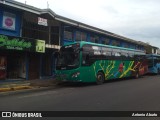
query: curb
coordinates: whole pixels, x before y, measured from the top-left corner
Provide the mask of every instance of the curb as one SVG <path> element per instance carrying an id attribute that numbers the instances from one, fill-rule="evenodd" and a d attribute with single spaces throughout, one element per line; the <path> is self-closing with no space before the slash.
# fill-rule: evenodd
<path id="1" fill-rule="evenodd" d="M 58 89 L 60 87 L 56 87 L 53 86 L 49 87 L 34 87 L 30 89 L 25 89 L 13 91 L 14 90 L 5 92 L 0 92 L 0 97 L 4 97 L 9 95 L 10 96 L 14 95 L 15 97 L 15 95 L 24 94 L 37 93 L 37 92 L 48 91 L 55 89 Z"/>
<path id="2" fill-rule="evenodd" d="M 30 89 L 34 87 L 28 86 L 16 86 L 14 87 L 4 88 L 0 88 L 0 92 L 4 92 L 13 91 L 25 89 Z"/>
<path id="3" fill-rule="evenodd" d="M 57 85 L 57 81 L 48 79 L 49 80 L 33 80 L 25 82 L 21 82 L 9 83 L 5 83 L 0 85 L 0 93 L 5 92 L 18 91 L 28 89 L 39 88 L 44 87 L 48 87 L 55 86 Z"/>

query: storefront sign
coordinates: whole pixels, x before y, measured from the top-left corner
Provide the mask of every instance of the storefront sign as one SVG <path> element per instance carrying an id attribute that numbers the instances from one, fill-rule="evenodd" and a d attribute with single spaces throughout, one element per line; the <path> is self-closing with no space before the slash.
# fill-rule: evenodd
<path id="1" fill-rule="evenodd" d="M 45 41 L 41 40 L 37 40 L 36 43 L 36 52 L 46 53 L 45 52 Z"/>
<path id="2" fill-rule="evenodd" d="M 3 14 L 3 18 L 2 27 L 6 29 L 15 30 L 15 27 L 16 15 L 8 12 L 4 12 Z"/>
<path id="3" fill-rule="evenodd" d="M 20 38 L 16 38 L 3 35 L 0 35 L 0 48 L 10 49 L 19 50 L 23 50 L 30 49 L 32 46 L 32 42 L 24 40 L 22 37 L 22 39 Z"/>
<path id="4" fill-rule="evenodd" d="M 38 40 L 27 38 L 17 37 L 2 35 L 0 33 L 0 49 L 4 49 L 17 50 L 29 51 L 38 52 L 45 53 L 45 41 L 43 40 Z"/>
<path id="5" fill-rule="evenodd" d="M 38 18 L 38 23 L 39 25 L 48 26 L 48 24 L 47 19 L 46 19 L 39 17 Z"/>

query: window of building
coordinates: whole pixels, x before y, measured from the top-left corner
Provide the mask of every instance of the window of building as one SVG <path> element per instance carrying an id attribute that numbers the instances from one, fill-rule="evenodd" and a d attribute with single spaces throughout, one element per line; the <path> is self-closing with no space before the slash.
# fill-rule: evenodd
<path id="1" fill-rule="evenodd" d="M 104 38 L 103 37 L 102 44 L 109 45 L 110 43 L 110 39 L 106 38 Z"/>
<path id="2" fill-rule="evenodd" d="M 129 44 L 127 43 L 125 43 L 124 46 L 125 48 L 129 48 Z"/>
<path id="3" fill-rule="evenodd" d="M 58 45 L 59 45 L 59 26 L 52 26 L 51 29 L 51 39 L 50 37 L 51 41 L 51 44 Z"/>
<path id="4" fill-rule="evenodd" d="M 81 41 L 81 32 L 80 31 L 76 31 L 76 41 Z"/>
<path id="5" fill-rule="evenodd" d="M 83 32 L 77 31 L 76 32 L 76 41 L 86 41 L 87 39 L 87 34 Z"/>
<path id="6" fill-rule="evenodd" d="M 141 46 L 140 45 L 136 45 L 136 49 L 141 50 Z"/>
<path id="7" fill-rule="evenodd" d="M 131 50 L 132 49 L 135 49 L 135 46 L 134 45 L 130 45 Z"/>
<path id="8" fill-rule="evenodd" d="M 36 39 L 39 39 L 47 41 L 45 42 L 48 43 L 49 43 L 49 30 L 48 26 L 42 26 L 35 23 L 29 22 L 24 19 L 23 21 L 22 36 L 25 37 Z"/>
<path id="9" fill-rule="evenodd" d="M 72 42 L 73 38 L 73 31 L 72 27 L 66 26 L 65 25 L 64 32 L 64 39 L 69 40 L 71 40 Z"/>
<path id="10" fill-rule="evenodd" d="M 90 38 L 90 42 L 97 43 L 99 43 L 99 37 L 95 35 L 91 35 Z"/>
<path id="11" fill-rule="evenodd" d="M 105 44 L 105 41 L 102 40 L 102 44 Z"/>
<path id="12" fill-rule="evenodd" d="M 95 42 L 95 40 L 93 35 L 91 35 L 90 38 L 90 42 L 96 43 Z"/>
<path id="13" fill-rule="evenodd" d="M 87 34 L 83 32 L 81 32 L 81 35 L 82 39 L 80 40 L 84 41 L 87 41 Z"/>
<path id="14" fill-rule="evenodd" d="M 154 49 L 154 54 L 157 54 L 157 49 Z"/>
<path id="15" fill-rule="evenodd" d="M 120 41 L 114 40 L 112 40 L 112 45 L 115 46 L 120 46 Z"/>

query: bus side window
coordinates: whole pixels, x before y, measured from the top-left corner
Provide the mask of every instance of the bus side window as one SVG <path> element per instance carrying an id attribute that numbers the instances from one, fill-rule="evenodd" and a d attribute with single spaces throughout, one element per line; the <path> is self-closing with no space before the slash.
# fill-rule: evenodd
<path id="1" fill-rule="evenodd" d="M 129 57 L 128 53 L 123 51 L 121 54 L 122 58 L 122 60 L 128 60 L 128 55 Z"/>
<path id="2" fill-rule="evenodd" d="M 102 59 L 111 59 L 112 54 L 111 49 L 112 48 L 102 47 L 102 52 L 101 56 L 102 54 Z"/>
<path id="3" fill-rule="evenodd" d="M 121 56 L 121 53 L 117 52 L 115 54 L 116 58 L 117 57 Z"/>
<path id="4" fill-rule="evenodd" d="M 102 59 L 110 59 L 111 55 L 112 55 L 111 52 L 112 51 L 106 51 L 108 52 L 102 51 Z"/>
<path id="5" fill-rule="evenodd" d="M 112 54 L 110 54 L 114 57 L 116 53 L 112 51 Z"/>
<path id="6" fill-rule="evenodd" d="M 101 60 L 102 58 L 103 60 L 102 55 L 101 47 L 99 46 L 92 45 L 88 46 L 84 45 L 86 46 L 83 46 L 83 50 L 82 55 L 83 56 L 82 59 L 82 65 L 91 65 L 97 60 Z"/>
<path id="7" fill-rule="evenodd" d="M 83 51 L 82 54 L 82 65 L 89 65 L 89 52 L 87 51 Z"/>
<path id="8" fill-rule="evenodd" d="M 121 58 L 121 53 L 119 52 L 112 52 L 112 58 L 116 60 L 120 60 Z"/>
<path id="9" fill-rule="evenodd" d="M 129 54 L 130 60 L 133 60 L 134 56 L 135 55 L 131 53 Z"/>
<path id="10" fill-rule="evenodd" d="M 82 54 L 82 65 L 85 66 L 89 65 L 89 58 L 90 60 L 89 56 L 90 58 L 89 54 L 91 54 L 93 52 L 92 45 L 89 45 L 87 44 L 83 46 L 82 49 L 83 49 Z"/>
<path id="11" fill-rule="evenodd" d="M 130 51 L 129 50 L 128 56 L 129 54 L 129 59 L 132 60 L 133 60 L 134 56 L 134 52 Z"/>

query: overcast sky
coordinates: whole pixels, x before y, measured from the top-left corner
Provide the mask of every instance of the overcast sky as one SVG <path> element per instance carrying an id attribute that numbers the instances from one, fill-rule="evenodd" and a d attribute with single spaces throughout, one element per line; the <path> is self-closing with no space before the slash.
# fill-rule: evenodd
<path id="1" fill-rule="evenodd" d="M 30 5 L 40 8 L 47 8 L 47 1 L 48 1 L 49 5 L 49 8 L 53 10 L 55 13 L 68 18 L 93 26 L 124 36 L 138 41 L 148 42 L 152 45 L 160 48 L 160 0 L 19 0 L 15 0 L 24 3 L 26 2 L 29 6 Z"/>

